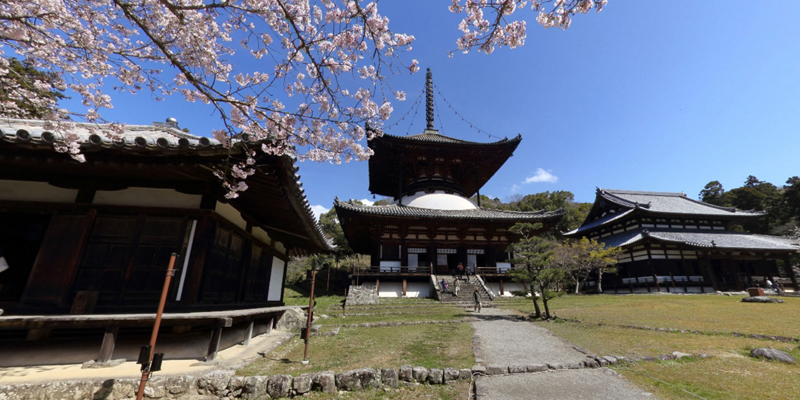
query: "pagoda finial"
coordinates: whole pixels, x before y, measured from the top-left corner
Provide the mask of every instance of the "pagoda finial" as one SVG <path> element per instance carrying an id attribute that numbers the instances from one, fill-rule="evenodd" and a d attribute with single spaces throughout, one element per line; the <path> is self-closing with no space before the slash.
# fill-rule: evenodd
<path id="1" fill-rule="evenodd" d="M 430 68 L 427 68 L 426 79 L 426 112 L 427 130 L 434 130 L 434 107 L 432 75 Z"/>

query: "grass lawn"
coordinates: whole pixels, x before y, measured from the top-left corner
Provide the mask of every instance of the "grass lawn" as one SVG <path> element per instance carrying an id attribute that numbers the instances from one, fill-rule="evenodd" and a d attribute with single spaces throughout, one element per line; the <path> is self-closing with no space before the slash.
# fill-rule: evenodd
<path id="1" fill-rule="evenodd" d="M 371 328 L 342 328 L 338 336 L 311 337 L 309 348 L 309 365 L 301 365 L 304 349 L 303 341 L 298 338 L 290 341 L 266 358 L 259 360 L 239 371 L 240 375 L 257 375 L 290 374 L 294 376 L 305 373 L 329 370 L 341 372 L 364 367 L 381 368 L 395 368 L 408 364 L 412 366 L 468 368 L 475 364 L 472 348 L 472 329 L 470 323 L 457 323 Z"/>
<path id="2" fill-rule="evenodd" d="M 696 398 L 685 390 L 707 399 L 796 399 L 800 397 L 800 365 L 789 365 L 752 359 L 748 354 L 755 347 L 770 347 L 790 352 L 795 358 L 800 359 L 800 348 L 798 344 L 745 338 L 731 335 L 700 335 L 622 328 L 618 325 L 645 326 L 727 333 L 736 332 L 797 337 L 800 332 L 800 298 L 784 298 L 785 304 L 757 304 L 741 303 L 741 296 L 696 295 L 692 296 L 658 295 L 636 295 L 610 296 L 566 296 L 552 301 L 550 309 L 560 317 L 574 319 L 581 322 L 538 322 L 560 337 L 600 355 L 652 356 L 679 351 L 692 354 L 707 353 L 713 357 L 704 360 L 649 362 L 640 362 L 634 366 L 617 368 L 619 372 L 641 387 L 654 393 L 661 399 L 685 399 Z M 530 313 L 533 308 L 530 299 L 512 299 L 503 302 L 503 307 L 520 309 Z"/>
<path id="3" fill-rule="evenodd" d="M 576 319 L 584 323 L 659 327 L 710 332 L 716 331 L 725 333 L 734 332 L 792 337 L 800 338 L 800 298 L 784 297 L 785 304 L 769 304 L 741 303 L 742 296 L 698 295 L 586 295 L 576 296 L 559 297 L 550 302 L 551 311 L 560 317 L 570 319 Z M 515 299 L 503 302 L 503 307 L 520 309 L 527 312 L 533 312 L 533 306 L 530 299 Z"/>

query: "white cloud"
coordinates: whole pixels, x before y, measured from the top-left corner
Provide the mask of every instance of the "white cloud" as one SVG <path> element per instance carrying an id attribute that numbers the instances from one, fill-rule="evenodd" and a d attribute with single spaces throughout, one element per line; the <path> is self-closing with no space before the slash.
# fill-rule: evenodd
<path id="1" fill-rule="evenodd" d="M 513 194 L 518 193 L 520 188 L 520 186 L 516 184 L 512 184 L 511 189 L 510 187 L 510 192 Z"/>
<path id="2" fill-rule="evenodd" d="M 370 206 L 374 205 L 374 201 L 369 200 L 365 198 L 365 199 L 358 200 L 362 203 L 362 204 Z"/>
<path id="3" fill-rule="evenodd" d="M 541 168 L 537 168 L 536 172 L 533 176 L 527 177 L 523 183 L 527 184 L 531 183 L 542 182 L 546 182 L 553 183 L 557 182 L 559 178 L 551 173 Z"/>
<path id="4" fill-rule="evenodd" d="M 329 211 L 331 209 L 326 208 L 321 205 L 315 205 L 310 207 L 317 221 L 319 221 L 320 215 L 325 213 Z"/>

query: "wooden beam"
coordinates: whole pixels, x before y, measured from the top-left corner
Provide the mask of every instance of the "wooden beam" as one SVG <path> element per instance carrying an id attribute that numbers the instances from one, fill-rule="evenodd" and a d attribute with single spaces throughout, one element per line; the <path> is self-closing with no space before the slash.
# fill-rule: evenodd
<path id="1" fill-rule="evenodd" d="M 407 296 L 407 280 L 405 279 L 403 279 L 403 283 L 402 292 L 403 296 Z"/>

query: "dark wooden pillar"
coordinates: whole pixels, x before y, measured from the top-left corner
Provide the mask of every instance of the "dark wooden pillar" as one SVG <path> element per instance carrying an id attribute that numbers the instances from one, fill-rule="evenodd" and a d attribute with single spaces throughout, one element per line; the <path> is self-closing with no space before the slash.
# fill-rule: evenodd
<path id="1" fill-rule="evenodd" d="M 706 255 L 702 255 L 703 259 L 698 258 L 698 262 L 702 271 L 704 271 L 707 276 L 711 281 L 714 290 L 719 292 L 719 287 L 711 265 L 710 260 Z"/>
<path id="2" fill-rule="evenodd" d="M 200 301 L 200 295 L 205 263 L 213 248 L 213 243 L 216 232 L 217 222 L 209 217 L 203 217 L 198 220 L 195 232 L 194 243 L 192 247 L 192 254 L 187 256 L 190 260 L 186 274 L 186 278 L 180 304 L 194 304 Z"/>
<path id="3" fill-rule="evenodd" d="M 51 220 L 30 273 L 21 301 L 27 304 L 44 304 L 56 306 L 71 306 L 73 298 L 68 297 L 71 291 L 71 285 L 77 272 L 83 249 L 86 244 L 96 211 L 92 210 L 87 215 L 54 215 Z"/>
<path id="4" fill-rule="evenodd" d="M 376 279 L 376 294 L 378 294 L 379 296 L 380 290 L 379 292 L 380 284 L 380 280 L 378 279 Z"/>
<path id="5" fill-rule="evenodd" d="M 788 275 L 791 280 L 794 287 L 795 293 L 800 293 L 800 285 L 798 282 L 798 277 L 795 273 L 794 269 L 791 263 L 791 258 L 787 256 L 783 258 L 786 271 Z"/>
<path id="6" fill-rule="evenodd" d="M 407 295 L 407 279 L 403 279 L 402 284 L 402 295 L 405 296 Z"/>
<path id="7" fill-rule="evenodd" d="M 504 296 L 504 283 L 502 277 L 499 282 L 499 289 L 501 297 L 503 294 Z"/>

